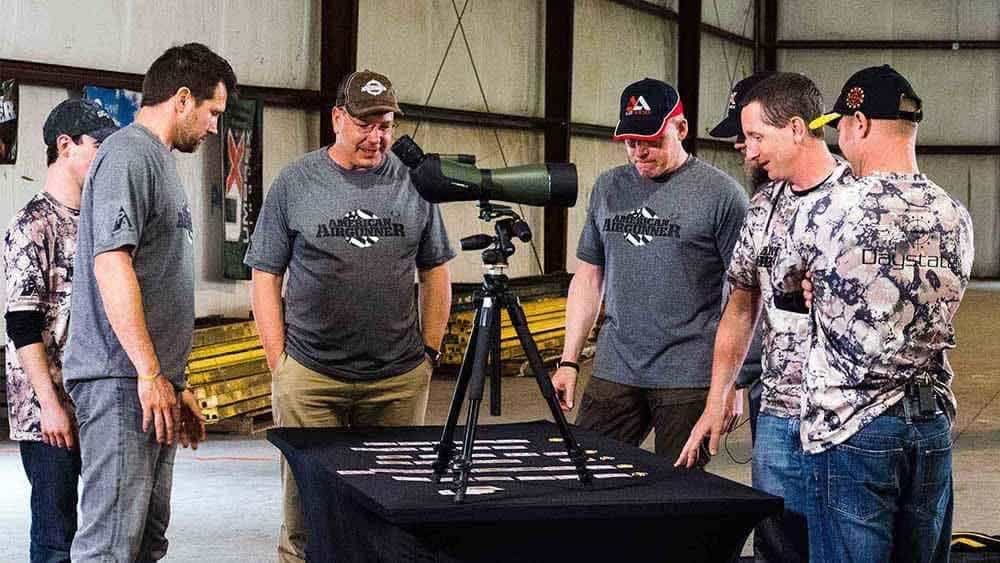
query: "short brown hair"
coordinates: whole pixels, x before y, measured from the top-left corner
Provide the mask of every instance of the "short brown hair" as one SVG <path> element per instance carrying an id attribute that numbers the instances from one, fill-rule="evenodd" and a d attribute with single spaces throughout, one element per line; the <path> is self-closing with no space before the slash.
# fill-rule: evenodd
<path id="1" fill-rule="evenodd" d="M 804 75 L 797 73 L 779 72 L 765 79 L 753 87 L 747 94 L 743 102 L 743 107 L 755 101 L 762 105 L 762 119 L 766 124 L 781 128 L 786 126 L 795 117 L 799 117 L 807 124 L 824 113 L 823 97 L 815 83 Z M 823 137 L 822 127 L 815 130 L 809 130 L 812 135 L 819 138 Z"/>
<path id="2" fill-rule="evenodd" d="M 166 51 L 152 63 L 143 80 L 142 107 L 155 106 L 171 98 L 181 87 L 187 87 L 198 103 L 212 98 L 219 83 L 224 84 L 230 97 L 235 94 L 236 78 L 233 69 L 225 59 L 213 52 L 205 45 L 198 43 L 189 43 L 184 45 L 172 47 Z"/>

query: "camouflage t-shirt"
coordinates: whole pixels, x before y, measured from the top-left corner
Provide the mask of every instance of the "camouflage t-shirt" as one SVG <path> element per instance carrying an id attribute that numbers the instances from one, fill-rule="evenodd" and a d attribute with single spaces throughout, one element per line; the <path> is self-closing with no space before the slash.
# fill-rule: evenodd
<path id="1" fill-rule="evenodd" d="M 792 233 L 804 264 L 812 274 L 815 287 L 812 342 L 805 377 L 801 438 L 805 452 L 819 453 L 845 441 L 904 397 L 904 385 L 923 373 L 931 378 L 949 416 L 954 417 L 956 402 L 950 387 L 953 375 L 946 351 L 956 345 L 952 321 L 969 280 L 973 259 L 973 232 L 967 209 L 923 174 L 877 174 L 827 193 L 811 207 L 801 206 L 793 222 Z"/>
<path id="2" fill-rule="evenodd" d="M 837 165 L 823 182 L 808 190 L 795 192 L 787 182 L 771 182 L 761 189 L 753 198 L 728 270 L 729 281 L 734 287 L 760 292 L 762 305 L 762 382 L 761 412 L 790 419 L 799 417 L 802 376 L 808 351 L 811 327 L 808 315 L 775 307 L 775 296 L 798 291 L 802 277 L 802 268 L 798 254 L 788 241 L 790 224 L 798 206 L 809 206 L 829 191 L 854 180 L 848 163 L 838 160 Z"/>
<path id="3" fill-rule="evenodd" d="M 66 342 L 70 308 L 71 283 L 79 217 L 79 211 L 65 206 L 43 191 L 34 197 L 14 216 L 5 236 L 4 247 L 4 263 L 6 275 L 6 312 L 35 311 L 43 313 L 46 322 L 41 335 L 46 349 L 49 371 L 57 390 L 67 407 L 72 407 L 62 385 L 62 351 Z M 40 407 L 38 400 L 27 375 L 21 365 L 13 343 L 8 336 L 6 342 L 6 374 L 11 440 L 41 441 Z"/>

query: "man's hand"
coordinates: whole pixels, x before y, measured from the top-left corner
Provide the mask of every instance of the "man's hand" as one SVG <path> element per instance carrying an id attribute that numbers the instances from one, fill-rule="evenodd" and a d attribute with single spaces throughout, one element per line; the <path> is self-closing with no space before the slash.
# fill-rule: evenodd
<path id="1" fill-rule="evenodd" d="M 153 379 L 139 379 L 138 386 L 138 394 L 143 413 L 142 431 L 147 433 L 151 422 L 155 425 L 156 438 L 159 443 L 173 444 L 175 425 L 177 421 L 177 395 L 171 383 L 163 375 L 159 375 Z"/>
<path id="2" fill-rule="evenodd" d="M 206 440 L 205 420 L 197 401 L 193 394 L 188 388 L 178 394 L 180 410 L 179 435 L 183 447 L 190 447 L 194 450 L 198 449 L 198 444 Z"/>
<path id="3" fill-rule="evenodd" d="M 801 283 L 801 285 L 803 292 L 803 296 L 807 307 L 811 309 L 814 295 L 814 286 L 812 280 L 812 272 L 806 272 L 805 276 Z"/>
<path id="4" fill-rule="evenodd" d="M 77 432 L 74 417 L 59 399 L 41 404 L 41 421 L 42 441 L 51 446 L 72 449 L 76 447 L 77 439 Z"/>
<path id="5" fill-rule="evenodd" d="M 720 439 L 723 434 L 731 431 L 742 412 L 742 393 L 735 389 L 731 389 L 720 399 L 714 400 L 710 398 L 703 413 L 692 430 L 684 448 L 673 466 L 678 467 L 682 466 L 690 468 L 697 464 L 704 448 L 704 441 L 708 436 L 708 450 L 707 454 L 713 456 L 717 454 Z"/>
<path id="6" fill-rule="evenodd" d="M 574 405 L 577 376 L 577 370 L 568 366 L 564 366 L 557 369 L 551 379 L 554 388 L 562 410 L 567 412 L 573 409 Z"/>

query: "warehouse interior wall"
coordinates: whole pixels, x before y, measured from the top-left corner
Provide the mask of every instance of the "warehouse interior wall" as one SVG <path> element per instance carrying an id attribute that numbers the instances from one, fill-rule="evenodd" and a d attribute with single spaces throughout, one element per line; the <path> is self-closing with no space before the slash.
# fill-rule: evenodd
<path id="1" fill-rule="evenodd" d="M 397 0 L 369 0 L 359 4 L 358 68 L 369 68 L 387 75 L 393 82 L 401 102 L 436 107 L 542 118 L 544 111 L 544 39 L 545 3 L 532 0 L 506 0 L 498 2 L 436 0 L 425 2 L 404 2 Z M 544 142 L 541 132 L 421 122 L 403 117 L 396 137 L 409 133 L 425 152 L 473 154 L 480 168 L 498 168 L 542 162 Z M 461 252 L 459 239 L 477 233 L 493 233 L 493 224 L 480 221 L 475 202 L 454 202 L 440 205 L 452 244 L 459 256 L 451 264 L 452 281 L 469 283 L 483 280 L 480 252 Z M 532 244 L 519 243 L 511 259 L 508 275 L 518 277 L 541 274 L 544 243 L 543 208 L 514 205 L 515 210 L 527 221 L 534 235 Z"/>
<path id="2" fill-rule="evenodd" d="M 0 0 L 5 18 L 0 24 L 0 58 L 140 73 L 167 47 L 187 41 L 201 41 L 230 59 L 242 84 L 318 90 L 321 0 L 234 0 L 155 3 L 138 0 L 94 0 L 83 4 L 49 0 Z M 362 0 L 359 5 L 357 66 L 381 71 L 393 79 L 402 101 L 418 105 L 540 118 L 544 115 L 545 2 L 533 0 L 432 0 L 418 3 L 395 0 Z M 778 48 L 778 69 L 805 73 L 815 80 L 831 104 L 846 77 L 865 65 L 891 63 L 908 76 L 924 99 L 927 116 L 919 131 L 921 145 L 1000 145 L 1000 52 L 993 50 L 851 49 L 847 50 Z M 574 10 L 571 121 L 610 128 L 616 125 L 620 90 L 630 82 L 649 75 L 676 85 L 678 73 L 678 22 L 620 1 L 576 0 Z M 995 40 L 1000 38 L 1000 0 L 902 0 L 875 3 L 852 0 L 778 1 L 777 40 Z M 177 156 L 198 229 L 196 314 L 244 316 L 249 312 L 248 283 L 220 279 L 221 210 L 211 195 L 219 180 L 220 154 L 218 144 L 210 140 L 199 153 Z M 969 207 L 976 230 L 975 277 L 1000 277 L 1000 155 L 920 155 L 922 169 Z M 449 124 L 403 117 L 398 134 L 411 134 L 426 151 L 475 154 L 481 167 L 492 168 L 542 162 L 545 144 L 541 130 Z M 45 170 L 40 128 L 49 110 L 72 91 L 21 84 L 19 126 L 20 152 L 16 166 L 0 166 L 0 223 L 4 223 L 42 186 Z M 754 69 L 753 49 L 743 41 L 702 32 L 700 54 L 698 138 L 707 139 L 707 131 L 723 116 L 731 85 Z M 264 183 L 267 187 L 281 168 L 320 144 L 319 128 L 329 126 L 329 114 L 266 105 L 264 116 Z M 575 252 L 593 183 L 599 172 L 627 162 L 623 146 L 606 138 L 575 133 L 571 139 L 571 160 L 577 164 L 580 190 L 577 205 L 567 212 L 566 270 L 576 269 Z M 702 22 L 742 38 L 754 38 L 754 0 L 702 0 Z M 534 231 L 534 245 L 520 244 L 508 270 L 512 278 L 538 274 L 544 259 L 544 210 L 534 206 L 519 209 Z M 478 218 L 474 204 L 467 202 L 442 205 L 453 244 L 469 234 L 493 231 Z M 740 157 L 724 143 L 699 143 L 698 156 L 743 181 Z M 481 280 L 479 253 L 463 253 L 451 266 L 457 283 Z M 677 1 L 662 0 L 647 4 L 677 11 Z"/>
<path id="3" fill-rule="evenodd" d="M 918 145 L 977 146 L 1000 146 L 1000 50 L 963 48 L 962 42 L 1000 40 L 1000 1 L 996 0 L 895 0 L 883 2 L 806 0 L 778 2 L 777 41 L 815 40 L 866 41 L 938 41 L 954 45 L 949 49 L 915 48 L 779 49 L 778 70 L 802 72 L 815 80 L 831 106 L 844 82 L 854 72 L 869 65 L 890 64 L 906 76 L 924 102 L 924 119 L 918 128 Z M 922 171 L 968 207 L 973 220 L 975 239 L 974 278 L 997 278 L 1000 274 L 1000 154 L 923 154 L 918 149 L 918 163 Z M 827 141 L 836 143 L 836 132 L 828 128 Z"/>
<path id="4" fill-rule="evenodd" d="M 189 0 L 167 4 L 132 0 L 99 0 L 83 3 L 57 1 L 2 0 L 4 20 L 0 22 L 0 58 L 136 73 L 141 73 L 168 47 L 190 41 L 203 42 L 230 60 L 240 82 L 255 85 L 310 89 L 318 88 L 319 0 L 298 1 L 240 0 L 209 2 Z M 179 172 L 186 189 L 195 226 L 196 315 L 249 316 L 249 282 L 221 279 L 221 248 L 222 226 L 221 203 L 211 195 L 221 182 L 221 150 L 218 137 L 210 137 L 196 154 L 176 154 Z M 0 166 L 0 224 L 6 226 L 16 210 L 42 188 L 45 176 L 45 148 L 41 138 L 42 123 L 52 107 L 69 96 L 79 96 L 79 92 L 21 84 L 19 100 L 19 153 L 15 166 Z M 264 107 L 263 180 L 267 187 L 283 166 L 319 145 L 318 113 L 274 107 Z"/>

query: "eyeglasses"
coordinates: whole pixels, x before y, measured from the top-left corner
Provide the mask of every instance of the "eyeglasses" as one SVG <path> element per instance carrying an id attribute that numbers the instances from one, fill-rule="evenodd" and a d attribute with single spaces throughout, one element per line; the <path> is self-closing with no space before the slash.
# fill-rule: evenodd
<path id="1" fill-rule="evenodd" d="M 662 143 L 662 138 L 658 138 L 654 140 L 638 140 L 629 138 L 625 140 L 625 145 L 630 149 L 637 149 L 641 147 L 655 148 L 659 148 Z"/>
<path id="2" fill-rule="evenodd" d="M 398 123 L 394 122 L 375 122 L 369 123 L 353 118 L 355 117 L 348 116 L 349 119 L 353 124 L 363 135 L 367 136 L 373 131 L 377 130 L 380 135 L 389 135 L 398 127 Z"/>

